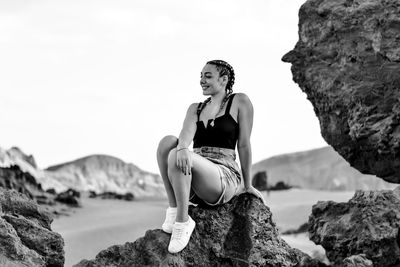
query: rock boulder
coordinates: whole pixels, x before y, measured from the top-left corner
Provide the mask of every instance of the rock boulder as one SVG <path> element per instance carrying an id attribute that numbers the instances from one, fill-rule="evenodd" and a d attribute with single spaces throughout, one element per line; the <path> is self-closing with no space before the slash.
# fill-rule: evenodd
<path id="1" fill-rule="evenodd" d="M 353 197 L 346 203 L 336 203 L 332 201 L 321 201 L 312 207 L 312 214 L 309 219 L 309 228 L 310 238 L 314 243 L 322 245 L 326 251 L 326 255 L 329 261 L 339 266 L 373 266 L 395 266 L 400 266 L 400 235 L 399 231 L 400 227 L 400 186 L 394 190 L 370 191 L 357 191 Z"/>
<path id="2" fill-rule="evenodd" d="M 308 0 L 299 10 L 299 39 L 294 49 L 286 54 L 281 60 L 292 63 L 293 79 L 307 95 L 320 122 L 322 136 L 342 156 L 354 167 L 366 174 L 374 174 L 390 182 L 400 183 L 400 33 L 400 0 Z"/>
<path id="3" fill-rule="evenodd" d="M 41 266 L 56 267 L 64 265 L 64 252 L 63 250 L 64 242 L 61 236 L 51 230 L 51 225 L 52 219 L 48 213 L 43 210 L 32 200 L 25 195 L 19 193 L 13 190 L 7 190 L 0 187 L 0 266 L 27 266 L 32 267 Z"/>
<path id="4" fill-rule="evenodd" d="M 74 267 L 125 266 L 322 266 L 300 251 L 289 247 L 285 241 L 280 238 L 274 222 L 272 221 L 270 209 L 263 205 L 260 200 L 251 195 L 243 194 L 233 199 L 229 204 L 213 208 L 204 206 L 190 207 L 189 214 L 197 223 L 188 246 L 181 252 L 177 254 L 169 254 L 167 249 L 171 234 L 167 234 L 160 230 L 148 230 L 144 237 L 140 238 L 133 243 L 129 242 L 123 245 L 116 245 L 100 252 L 94 260 L 83 260 Z"/>

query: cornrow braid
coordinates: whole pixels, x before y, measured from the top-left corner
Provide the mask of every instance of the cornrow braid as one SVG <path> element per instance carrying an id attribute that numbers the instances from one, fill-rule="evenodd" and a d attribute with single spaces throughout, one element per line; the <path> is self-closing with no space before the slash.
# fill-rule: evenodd
<path id="1" fill-rule="evenodd" d="M 219 73 L 220 77 L 224 75 L 227 75 L 228 77 L 228 81 L 226 87 L 226 91 L 228 96 L 229 95 L 233 92 L 233 89 L 232 88 L 235 81 L 235 76 L 234 71 L 232 66 L 226 62 L 222 60 L 211 60 L 213 61 L 208 61 L 207 64 L 210 64 L 215 65 Z"/>

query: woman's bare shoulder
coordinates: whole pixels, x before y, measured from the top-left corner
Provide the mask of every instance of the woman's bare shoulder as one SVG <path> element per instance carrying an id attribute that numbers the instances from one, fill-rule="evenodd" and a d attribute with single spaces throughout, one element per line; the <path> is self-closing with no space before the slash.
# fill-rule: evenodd
<path id="1" fill-rule="evenodd" d="M 188 108 L 187 113 L 193 114 L 197 114 L 197 110 L 199 103 L 192 103 Z"/>
<path id="2" fill-rule="evenodd" d="M 235 96 L 236 102 L 240 105 L 252 105 L 249 97 L 244 93 L 236 93 Z"/>

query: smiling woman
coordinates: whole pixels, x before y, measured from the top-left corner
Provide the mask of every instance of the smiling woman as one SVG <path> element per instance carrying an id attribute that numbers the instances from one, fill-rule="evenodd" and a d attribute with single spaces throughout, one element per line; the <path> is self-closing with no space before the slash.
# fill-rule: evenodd
<path id="1" fill-rule="evenodd" d="M 157 160 L 167 193 L 169 204 L 162 228 L 165 232 L 172 233 L 168 251 L 175 254 L 185 248 L 195 227 L 195 223 L 188 214 L 189 201 L 193 203 L 200 203 L 211 206 L 224 204 L 242 192 L 249 192 L 264 200 L 260 192 L 251 186 L 250 171 L 252 160 L 250 138 L 253 121 L 253 107 L 248 97 L 242 93 L 233 94 L 232 86 L 235 80 L 234 70 L 227 62 L 220 60 L 208 61 L 202 70 L 200 84 L 203 90 L 203 95 L 211 96 L 203 102 L 190 104 L 179 137 L 167 136 L 160 141 L 157 153 Z M 242 170 L 237 166 L 235 150 L 237 145 Z M 193 151 L 189 151 L 189 146 L 193 141 Z M 243 178 L 244 190 L 239 189 Z"/>

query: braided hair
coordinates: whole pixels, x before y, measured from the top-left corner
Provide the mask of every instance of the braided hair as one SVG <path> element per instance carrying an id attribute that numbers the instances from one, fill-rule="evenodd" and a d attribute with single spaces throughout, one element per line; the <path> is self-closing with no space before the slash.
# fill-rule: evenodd
<path id="1" fill-rule="evenodd" d="M 231 65 L 226 62 L 222 60 L 211 60 L 213 61 L 208 61 L 207 64 L 210 64 L 215 66 L 219 73 L 219 75 L 220 77 L 226 75 L 228 76 L 228 81 L 226 87 L 227 96 L 228 95 L 230 95 L 233 91 L 233 89 L 232 88 L 235 81 L 235 76 L 234 71 Z"/>

